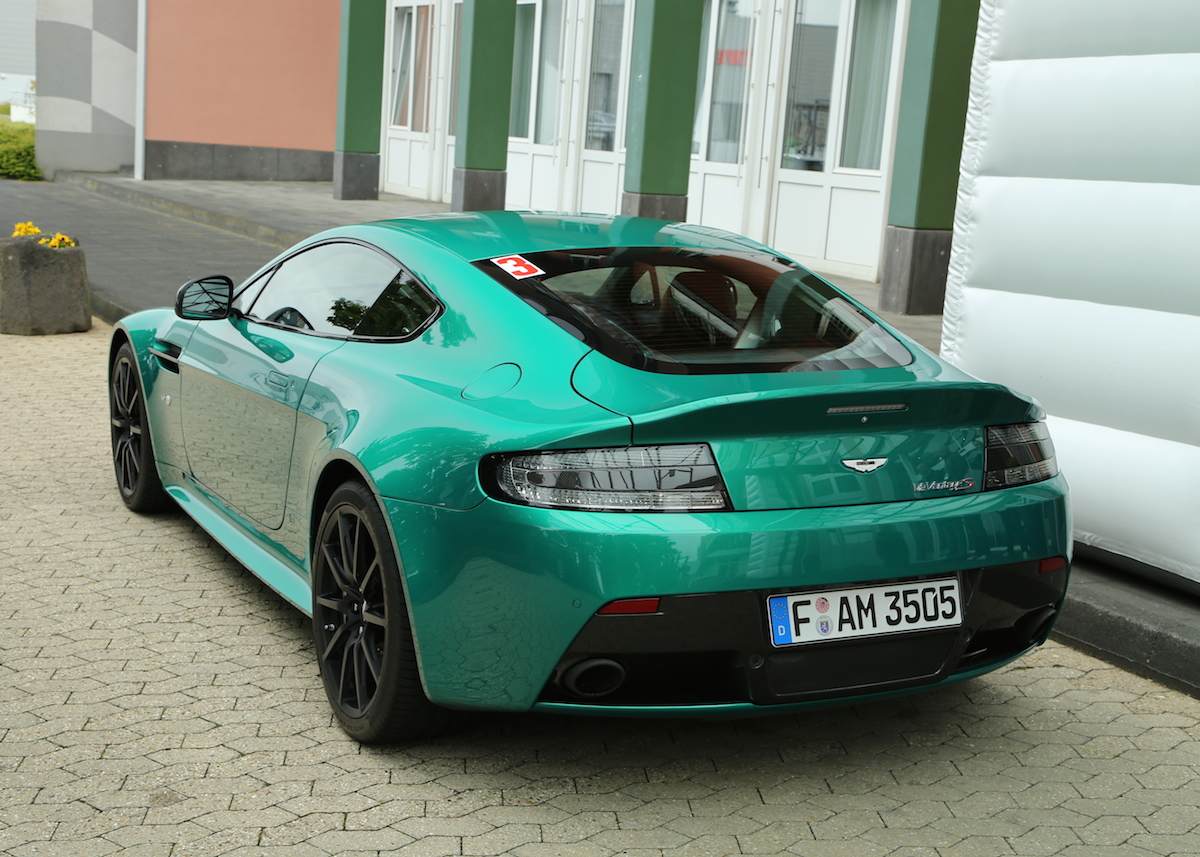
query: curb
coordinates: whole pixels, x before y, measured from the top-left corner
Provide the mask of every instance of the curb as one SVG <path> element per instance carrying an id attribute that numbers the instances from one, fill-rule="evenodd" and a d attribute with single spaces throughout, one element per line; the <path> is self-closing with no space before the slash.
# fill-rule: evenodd
<path id="1" fill-rule="evenodd" d="M 125 316 L 131 314 L 132 310 L 121 305 L 106 293 L 97 289 L 94 284 L 90 284 L 91 311 L 92 315 L 111 325 L 115 323 Z"/>
<path id="2" fill-rule="evenodd" d="M 1200 697 L 1200 601 L 1194 596 L 1091 560 L 1080 561 L 1077 557 L 1072 569 L 1066 600 L 1051 636 L 1061 642 L 1196 697 Z"/>
<path id="3" fill-rule="evenodd" d="M 310 234 L 285 230 L 215 211 L 170 200 L 147 192 L 102 181 L 84 173 L 60 171 L 55 174 L 54 181 L 75 186 L 91 192 L 143 208 L 169 214 L 180 218 L 240 235 L 285 249 L 307 238 Z"/>

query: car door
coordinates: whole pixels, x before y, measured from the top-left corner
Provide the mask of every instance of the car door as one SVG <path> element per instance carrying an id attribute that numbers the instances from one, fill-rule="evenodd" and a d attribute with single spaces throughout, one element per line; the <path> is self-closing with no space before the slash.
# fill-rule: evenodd
<path id="1" fill-rule="evenodd" d="M 322 358 L 343 345 L 374 302 L 401 270 L 394 260 L 374 248 L 353 242 L 333 241 L 302 250 L 244 288 L 233 304 L 238 311 L 231 318 L 200 323 L 180 358 L 183 432 L 189 469 L 194 479 L 213 495 L 267 529 L 278 529 L 283 521 L 298 408 L 313 369 Z"/>

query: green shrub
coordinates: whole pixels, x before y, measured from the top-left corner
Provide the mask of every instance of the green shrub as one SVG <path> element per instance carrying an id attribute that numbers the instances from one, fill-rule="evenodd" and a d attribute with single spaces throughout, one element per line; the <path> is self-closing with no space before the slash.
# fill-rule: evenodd
<path id="1" fill-rule="evenodd" d="M 0 115 L 8 116 L 11 115 L 11 103 L 0 103 Z"/>
<path id="2" fill-rule="evenodd" d="M 0 123 L 0 178 L 11 178 L 23 180 L 39 180 L 43 177 L 36 164 L 33 126 L 21 123 Z"/>

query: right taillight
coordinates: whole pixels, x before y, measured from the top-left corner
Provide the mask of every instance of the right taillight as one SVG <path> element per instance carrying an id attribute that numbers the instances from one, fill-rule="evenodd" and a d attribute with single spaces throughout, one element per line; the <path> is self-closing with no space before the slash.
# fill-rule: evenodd
<path id="1" fill-rule="evenodd" d="M 1049 479 L 1058 473 L 1053 446 L 1045 422 L 1032 422 L 986 427 L 986 445 L 984 490 L 991 490 L 1027 484 Z"/>

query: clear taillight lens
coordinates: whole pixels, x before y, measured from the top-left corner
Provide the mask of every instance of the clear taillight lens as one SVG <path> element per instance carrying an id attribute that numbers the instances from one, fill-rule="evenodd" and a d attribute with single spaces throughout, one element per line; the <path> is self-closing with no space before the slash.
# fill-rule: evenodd
<path id="1" fill-rule="evenodd" d="M 986 445 L 984 490 L 991 490 L 1032 483 L 1051 478 L 1059 472 L 1054 455 L 1054 448 L 1044 422 L 989 426 L 985 429 Z"/>
<path id="2" fill-rule="evenodd" d="M 687 444 L 523 453 L 493 456 L 486 467 L 494 478 L 494 486 L 501 498 L 532 506 L 561 509 L 625 512 L 679 512 L 718 511 L 730 508 L 728 494 L 708 444 Z"/>

